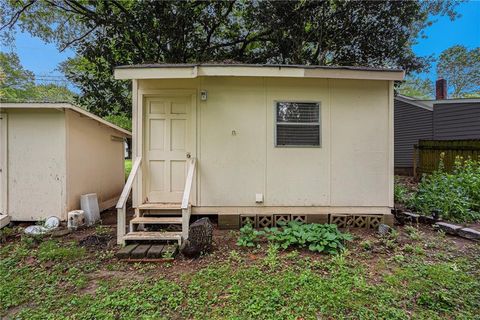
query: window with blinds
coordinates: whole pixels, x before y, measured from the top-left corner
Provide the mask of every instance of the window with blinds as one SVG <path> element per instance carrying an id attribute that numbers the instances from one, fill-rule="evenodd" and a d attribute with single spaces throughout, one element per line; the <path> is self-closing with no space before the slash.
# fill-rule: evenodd
<path id="1" fill-rule="evenodd" d="M 320 147 L 320 107 L 318 103 L 296 102 L 276 102 L 276 146 L 280 147 L 285 146 L 307 146 Z"/>

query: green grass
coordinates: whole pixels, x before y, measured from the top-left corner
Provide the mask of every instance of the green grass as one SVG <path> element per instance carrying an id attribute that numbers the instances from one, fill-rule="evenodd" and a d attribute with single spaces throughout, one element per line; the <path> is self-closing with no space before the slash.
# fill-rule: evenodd
<path id="1" fill-rule="evenodd" d="M 132 160 L 130 159 L 126 159 L 124 163 L 125 169 L 125 179 L 126 181 L 131 171 L 132 167 Z"/>
<path id="2" fill-rule="evenodd" d="M 332 256 L 293 251 L 283 252 L 273 245 L 263 245 L 260 249 L 248 250 L 240 248 L 204 258 L 196 269 L 173 275 L 176 265 L 158 265 L 152 264 L 134 265 L 115 262 L 111 252 L 86 251 L 70 241 L 47 240 L 38 244 L 27 239 L 3 245 L 0 249 L 0 318 L 5 315 L 19 319 L 300 319 L 446 319 L 480 319 L 480 263 L 478 246 L 473 246 L 464 252 L 458 250 L 445 235 L 432 236 L 423 233 L 416 241 L 409 237 L 416 232 L 410 228 L 408 234 L 402 234 L 386 239 L 370 239 L 369 246 L 360 245 L 366 240 L 359 239 L 343 254 Z M 399 239 L 404 239 L 408 245 L 401 245 Z M 393 243 L 386 247 L 385 241 Z M 252 254 L 259 257 L 252 260 Z"/>

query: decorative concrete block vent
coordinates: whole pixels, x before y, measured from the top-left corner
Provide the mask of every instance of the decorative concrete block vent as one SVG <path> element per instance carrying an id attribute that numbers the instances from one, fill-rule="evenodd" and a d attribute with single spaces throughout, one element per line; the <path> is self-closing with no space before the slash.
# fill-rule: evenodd
<path id="1" fill-rule="evenodd" d="M 365 216 L 355 216 L 353 220 L 353 226 L 357 228 L 366 228 L 368 227 L 368 223 L 369 217 Z"/>
<path id="2" fill-rule="evenodd" d="M 307 223 L 307 216 L 305 215 L 292 214 L 291 217 L 291 221 L 293 221 L 301 223 Z"/>
<path id="3" fill-rule="evenodd" d="M 273 227 L 274 225 L 274 218 L 272 214 L 260 214 L 258 215 L 257 216 L 257 228 Z"/>
<path id="4" fill-rule="evenodd" d="M 353 216 L 343 215 L 330 215 L 330 219 L 329 223 L 332 224 L 336 224 L 338 228 L 345 228 L 351 225 L 354 218 Z"/>
<path id="5" fill-rule="evenodd" d="M 301 215 L 279 214 L 241 214 L 240 217 L 240 226 L 242 227 L 247 224 L 252 224 L 254 227 L 259 228 L 272 227 L 277 226 L 275 227 L 281 226 L 277 223 L 287 223 L 295 217 L 296 221 L 302 222 L 306 222 L 306 215 Z"/>
<path id="6" fill-rule="evenodd" d="M 244 214 L 240 215 L 240 227 L 242 227 L 248 224 L 250 224 L 255 227 L 257 224 L 257 216 L 254 214 Z"/>
<path id="7" fill-rule="evenodd" d="M 330 223 L 335 224 L 340 228 L 345 228 L 349 227 L 354 228 L 365 228 L 376 229 L 379 225 L 383 223 L 383 216 L 365 215 L 355 215 L 335 214 L 331 214 L 330 217 Z"/>
<path id="8" fill-rule="evenodd" d="M 377 229 L 380 224 L 384 223 L 383 217 L 381 216 L 369 216 L 369 223 L 368 221 L 369 228 Z"/>
<path id="9" fill-rule="evenodd" d="M 274 222 L 275 226 L 279 226 L 278 222 L 287 224 L 291 219 L 291 215 L 289 214 L 275 214 L 274 217 Z"/>

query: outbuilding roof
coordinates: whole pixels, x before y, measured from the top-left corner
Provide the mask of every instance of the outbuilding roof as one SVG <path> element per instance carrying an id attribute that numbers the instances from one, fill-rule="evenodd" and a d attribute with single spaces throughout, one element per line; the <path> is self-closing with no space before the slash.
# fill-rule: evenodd
<path id="1" fill-rule="evenodd" d="M 473 104 L 471 103 L 480 104 L 480 98 L 454 98 L 437 100 L 433 99 L 419 99 L 399 94 L 395 98 L 396 100 L 408 103 L 412 105 L 416 106 L 432 111 L 435 105 L 444 104 Z"/>
<path id="2" fill-rule="evenodd" d="M 98 116 L 70 103 L 60 102 L 4 102 L 0 102 L 0 109 L 68 109 L 90 118 L 100 123 L 131 137 L 131 132 L 109 122 Z"/>
<path id="3" fill-rule="evenodd" d="M 205 76 L 225 76 L 248 77 L 282 77 L 305 78 L 326 78 L 349 79 L 392 80 L 403 80 L 405 74 L 403 70 L 399 69 L 380 68 L 345 66 L 293 65 L 267 64 L 216 64 L 207 63 L 203 64 L 149 64 L 129 65 L 119 66 L 115 68 L 115 79 L 158 79 L 181 78 L 195 78 Z"/>

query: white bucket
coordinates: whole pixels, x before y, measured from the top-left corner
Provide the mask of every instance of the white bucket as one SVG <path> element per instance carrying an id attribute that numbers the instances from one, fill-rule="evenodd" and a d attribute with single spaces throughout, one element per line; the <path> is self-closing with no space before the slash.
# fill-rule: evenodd
<path id="1" fill-rule="evenodd" d="M 85 214 L 85 219 L 87 226 L 89 226 L 93 225 L 98 221 L 100 220 L 100 214 L 97 195 L 96 193 L 91 193 L 89 194 L 81 195 L 80 201 L 81 205 L 81 210 L 83 210 Z"/>

